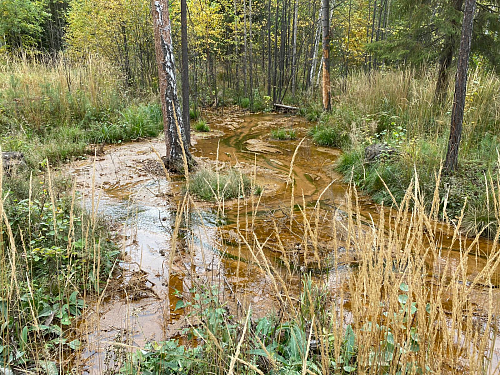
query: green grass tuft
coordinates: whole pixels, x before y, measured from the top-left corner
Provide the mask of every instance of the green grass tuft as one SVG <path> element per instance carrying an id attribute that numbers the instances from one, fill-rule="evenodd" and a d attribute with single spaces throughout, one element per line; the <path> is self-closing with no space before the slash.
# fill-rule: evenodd
<path id="1" fill-rule="evenodd" d="M 275 129 L 271 130 L 271 136 L 273 139 L 282 140 L 295 140 L 296 138 L 296 131 L 292 129 L 278 128 L 280 129 Z"/>
<path id="2" fill-rule="evenodd" d="M 205 120 L 201 119 L 196 123 L 195 122 L 194 127 L 196 131 L 201 132 L 208 132 L 211 130 Z"/>
<path id="3" fill-rule="evenodd" d="M 236 169 L 230 169 L 222 173 L 218 173 L 208 169 L 201 169 L 191 177 L 189 187 L 189 192 L 194 195 L 203 200 L 212 201 L 218 199 L 231 199 L 250 194 L 251 190 L 251 182 L 249 178 Z"/>

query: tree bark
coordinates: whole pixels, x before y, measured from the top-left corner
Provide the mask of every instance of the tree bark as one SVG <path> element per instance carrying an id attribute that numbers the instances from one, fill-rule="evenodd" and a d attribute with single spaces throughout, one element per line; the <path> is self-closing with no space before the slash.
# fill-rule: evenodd
<path id="1" fill-rule="evenodd" d="M 439 104 L 443 103 L 446 99 L 448 87 L 449 72 L 457 42 L 458 34 L 457 36 L 453 31 L 446 36 L 444 46 L 439 62 L 439 68 L 435 91 L 435 102 Z M 455 11 L 460 12 L 463 5 L 463 0 L 453 0 L 452 4 Z M 451 22 L 453 28 L 458 28 L 457 22 L 453 19 Z"/>
<path id="2" fill-rule="evenodd" d="M 162 109 L 166 147 L 166 155 L 163 159 L 165 165 L 169 170 L 177 172 L 185 171 L 183 153 L 185 156 L 188 167 L 194 165 L 194 160 L 189 151 L 189 143 L 187 142 L 186 129 L 182 120 L 176 85 L 174 55 L 171 34 L 171 28 L 168 9 L 168 0 L 151 0 L 153 25 L 154 31 L 155 49 L 159 80 L 160 96 L 162 104 Z"/>
<path id="3" fill-rule="evenodd" d="M 187 20 L 187 7 L 186 0 L 181 0 L 181 38 L 182 60 L 182 107 L 183 117 L 182 117 L 186 132 L 186 139 L 188 147 L 191 143 L 190 130 L 190 117 L 189 94 L 189 73 L 188 50 Z"/>
<path id="4" fill-rule="evenodd" d="M 298 6 L 298 0 L 295 0 L 294 5 L 293 31 L 292 52 L 292 96 L 295 97 L 296 93 L 296 87 L 297 65 L 297 40 Z"/>
<path id="5" fill-rule="evenodd" d="M 471 42 L 474 16 L 476 4 L 476 0 L 466 0 L 464 14 L 464 18 L 462 26 L 462 34 L 461 38 L 456 77 L 454 99 L 451 119 L 450 134 L 447 153 L 444 168 L 446 172 L 451 172 L 457 168 L 459 147 L 461 138 L 464 110 L 466 96 L 467 80 L 468 65 L 471 46 Z"/>
<path id="6" fill-rule="evenodd" d="M 254 104 L 253 85 L 253 67 L 252 34 L 252 0 L 249 0 L 249 39 L 248 43 L 249 51 L 248 49 L 249 55 L 248 54 L 249 64 L 249 92 L 250 106 L 250 110 L 253 111 Z"/>
<path id="7" fill-rule="evenodd" d="M 323 77 L 322 81 L 323 89 L 322 91 L 323 95 L 323 111 L 331 111 L 331 99 L 330 76 L 329 49 L 330 43 L 329 8 L 329 0 L 322 0 L 322 29 L 323 66 Z"/>
<path id="8" fill-rule="evenodd" d="M 268 60 L 267 81 L 267 94 L 270 98 L 271 96 L 271 91 L 272 83 L 271 79 L 272 73 L 271 75 L 272 65 L 271 44 L 271 0 L 268 0 L 268 7 L 267 11 L 268 15 L 267 24 L 267 42 Z"/>

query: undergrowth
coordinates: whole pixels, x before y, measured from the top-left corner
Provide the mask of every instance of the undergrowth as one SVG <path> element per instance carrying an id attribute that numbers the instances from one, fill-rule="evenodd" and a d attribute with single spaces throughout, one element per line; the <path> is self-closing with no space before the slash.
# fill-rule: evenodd
<path id="1" fill-rule="evenodd" d="M 75 193 L 64 179 L 52 177 L 49 168 L 44 176 L 37 177 L 19 168 L 9 176 L 3 176 L 0 166 L 0 252 L 1 256 L 0 275 L 0 357 L 3 369 L 21 371 L 45 371 L 52 373 L 59 370 L 64 356 L 69 356 L 81 348 L 81 340 L 73 334 L 73 325 L 85 308 L 86 297 L 100 293 L 114 266 L 115 259 L 119 252 L 111 241 L 103 223 L 94 216 L 88 214 L 78 206 Z"/>
<path id="2" fill-rule="evenodd" d="M 415 171 L 420 175 L 422 193 L 427 197 L 432 197 L 436 179 L 445 156 L 448 141 L 452 93 L 453 86 L 450 85 L 446 103 L 439 105 L 434 102 L 435 73 L 431 68 L 421 71 L 408 70 L 398 71 L 353 72 L 346 80 L 335 84 L 339 89 L 335 94 L 334 106 L 330 113 L 322 113 L 316 102 L 302 108 L 301 113 L 311 120 L 319 122 L 309 131 L 313 141 L 319 145 L 342 148 L 344 152 L 339 161 L 337 170 L 343 173 L 347 182 L 351 180 L 378 202 L 393 204 L 393 198 L 400 203 Z M 468 203 L 464 220 L 467 224 L 463 227 L 472 234 L 477 233 L 484 227 L 497 227 L 492 214 L 485 211 L 486 185 L 490 174 L 495 176 L 498 169 L 496 163 L 500 132 L 498 113 L 500 106 L 500 80 L 493 74 L 477 69 L 470 74 L 466 101 L 462 139 L 460 147 L 459 166 L 456 172 L 441 176 L 439 190 L 444 198 L 440 205 L 442 219 L 445 215 L 454 218 L 458 216 L 466 198 Z M 386 145 L 395 152 L 367 161 L 364 154 L 365 147 L 378 143 Z M 481 233 L 491 236 L 494 231 L 486 230 Z"/>

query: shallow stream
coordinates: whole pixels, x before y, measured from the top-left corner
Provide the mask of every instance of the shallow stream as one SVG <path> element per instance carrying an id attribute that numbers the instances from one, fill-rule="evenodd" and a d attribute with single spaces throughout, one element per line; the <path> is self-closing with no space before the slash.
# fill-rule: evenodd
<path id="1" fill-rule="evenodd" d="M 166 152 L 162 139 L 140 141 L 106 148 L 104 155 L 74 163 L 72 167 L 86 207 L 97 212 L 116 224 L 123 252 L 119 266 L 123 271 L 107 287 L 102 299 L 89 302 L 92 307 L 78 328 L 87 340 L 81 361 L 89 374 L 103 373 L 106 368 L 119 365 L 120 359 L 116 354 L 109 356 L 109 349 L 118 342 L 127 350 L 143 347 L 147 341 L 178 337 L 182 328 L 189 327 L 182 310 L 174 309 L 179 299 L 175 292 L 188 293 L 192 285 L 218 283 L 224 298 L 234 303 L 235 313 L 251 304 L 256 315 L 264 315 L 274 309 L 277 298 L 268 280 L 260 273 L 251 253 L 246 248 L 239 233 L 255 233 L 254 241 L 265 244 L 263 251 L 274 268 L 279 271 L 297 299 L 300 294 L 300 279 L 302 271 L 309 270 L 318 278 L 327 277 L 331 288 L 341 288 L 350 273 L 348 254 L 343 247 L 338 249 L 345 261 L 337 261 L 334 270 L 328 257 L 309 266 L 308 257 L 315 257 L 302 248 L 303 238 L 293 228 L 303 225 L 300 212 L 317 207 L 317 223 L 335 220 L 341 224 L 346 220 L 345 207 L 350 188 L 332 168 L 340 152 L 334 149 L 317 147 L 307 138 L 297 147 L 311 125 L 302 118 L 290 115 L 232 113 L 227 115 L 208 113 L 206 117 L 211 132 L 194 134 L 192 151 L 201 164 L 216 170 L 234 166 L 253 177 L 254 183 L 263 189 L 262 197 L 255 196 L 215 204 L 192 202 L 192 209 L 176 230 L 175 224 L 183 196 L 183 180 L 172 178 L 167 179 L 158 159 Z M 359 195 L 360 222 L 367 225 L 377 223 L 381 208 Z M 270 139 L 270 130 L 281 127 L 292 128 L 297 134 L 297 141 L 279 141 Z M 314 246 L 327 248 L 334 235 L 326 223 L 318 235 L 319 241 Z M 485 260 L 476 254 L 468 259 L 470 274 L 483 267 Z M 451 243 L 451 231 L 443 224 L 440 239 L 444 249 Z M 487 240 L 480 240 L 476 252 L 488 253 L 491 243 Z M 292 272 L 285 272 L 287 261 L 301 266 Z M 177 229 L 180 234 L 172 254 L 172 235 Z M 280 231 L 281 244 L 276 242 L 271 235 L 276 230 Z M 457 248 L 452 257 L 461 258 Z M 290 225 L 292 210 L 297 214 Z M 289 179 L 292 159 L 293 171 Z M 290 259 L 283 260 L 284 252 Z M 494 300 L 499 301 L 498 292 Z M 500 285 L 500 275 L 496 279 Z"/>

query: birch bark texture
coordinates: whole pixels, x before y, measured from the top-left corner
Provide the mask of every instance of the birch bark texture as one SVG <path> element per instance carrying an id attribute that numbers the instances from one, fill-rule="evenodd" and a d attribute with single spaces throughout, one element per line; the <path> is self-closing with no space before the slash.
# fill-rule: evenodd
<path id="1" fill-rule="evenodd" d="M 453 103 L 451 119 L 450 134 L 447 153 L 444 165 L 444 170 L 448 172 L 454 171 L 458 164 L 458 154 L 462 131 L 467 84 L 467 77 L 473 26 L 473 22 L 476 5 L 476 0 L 466 0 L 465 4 L 464 17 L 462 27 L 462 31 L 455 83 L 455 91 Z"/>
<path id="2" fill-rule="evenodd" d="M 154 32 L 155 48 L 156 60 L 158 69 L 160 96 L 161 100 L 166 148 L 166 154 L 163 160 L 167 169 L 174 172 L 182 172 L 184 169 L 183 150 L 186 156 L 188 166 L 192 166 L 194 161 L 189 151 L 189 143 L 187 139 L 187 132 L 183 122 L 177 93 L 175 71 L 175 66 L 168 6 L 168 0 L 151 0 L 152 15 Z"/>

